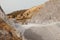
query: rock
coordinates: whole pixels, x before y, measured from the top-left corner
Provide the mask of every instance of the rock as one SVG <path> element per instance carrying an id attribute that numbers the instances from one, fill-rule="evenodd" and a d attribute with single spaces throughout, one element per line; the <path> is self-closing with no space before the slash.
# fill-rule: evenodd
<path id="1" fill-rule="evenodd" d="M 7 17 L 10 19 L 15 19 L 17 21 L 15 22 L 20 22 L 22 25 L 25 21 L 25 18 L 23 17 L 23 13 L 29 9 L 25 9 L 23 10 L 15 11 L 11 13 L 7 14 Z"/>
<path id="2" fill-rule="evenodd" d="M 14 29 L 14 25 L 10 22 L 12 21 L 9 21 L 9 20 L 5 14 L 2 10 L 1 6 L 0 9 L 0 40 L 22 40 L 21 34 L 19 38 L 16 33 L 17 33 L 15 27 Z"/>
<path id="3" fill-rule="evenodd" d="M 0 18 L 0 40 L 22 40 L 22 37 L 19 38 L 15 32 L 15 30 L 16 29 L 12 28 L 2 20 Z"/>

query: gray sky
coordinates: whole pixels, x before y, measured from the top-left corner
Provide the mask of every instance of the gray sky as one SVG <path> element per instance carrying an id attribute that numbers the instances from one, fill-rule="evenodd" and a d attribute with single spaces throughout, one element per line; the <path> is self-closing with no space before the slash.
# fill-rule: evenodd
<path id="1" fill-rule="evenodd" d="M 0 0 L 0 4 L 6 13 L 10 13 L 10 12 L 18 10 L 31 8 L 31 7 L 39 5 L 47 1 L 48 0 Z"/>

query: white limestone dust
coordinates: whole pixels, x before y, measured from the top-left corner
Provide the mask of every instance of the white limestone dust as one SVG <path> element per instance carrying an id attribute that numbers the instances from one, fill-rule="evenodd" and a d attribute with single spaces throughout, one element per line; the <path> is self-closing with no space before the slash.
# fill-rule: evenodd
<path id="1" fill-rule="evenodd" d="M 49 24 L 33 24 L 31 23 L 26 25 L 22 25 L 23 28 L 27 29 L 31 27 L 36 27 L 43 26 L 47 26 L 56 24 L 60 24 L 60 22 L 53 22 Z"/>

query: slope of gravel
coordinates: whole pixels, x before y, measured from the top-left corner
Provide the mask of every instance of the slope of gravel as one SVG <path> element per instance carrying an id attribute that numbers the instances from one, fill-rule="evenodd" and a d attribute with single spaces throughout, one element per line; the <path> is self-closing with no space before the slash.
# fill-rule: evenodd
<path id="1" fill-rule="evenodd" d="M 38 23 L 42 24 L 49 23 L 56 22 L 60 21 L 60 0 L 51 0 L 49 1 L 44 4 L 43 3 L 43 8 L 41 8 L 37 6 L 37 9 L 39 9 L 38 12 L 35 8 L 36 11 L 32 12 L 29 13 L 33 14 L 32 18 L 27 20 L 26 22 L 27 24 L 30 23 Z"/>

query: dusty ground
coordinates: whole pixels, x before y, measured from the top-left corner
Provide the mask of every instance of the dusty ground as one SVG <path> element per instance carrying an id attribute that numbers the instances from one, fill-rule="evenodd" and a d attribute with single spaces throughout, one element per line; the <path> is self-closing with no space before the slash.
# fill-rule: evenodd
<path id="1" fill-rule="evenodd" d="M 36 7 L 29 9 L 29 10 L 25 10 L 21 12 L 23 13 L 23 15 L 20 14 L 18 15 L 16 15 L 17 13 L 15 14 L 10 17 L 9 15 L 11 14 L 8 15 L 6 15 L 9 16 L 9 18 L 13 18 L 16 19 L 16 21 L 20 22 L 19 21 L 22 22 L 24 24 L 25 23 L 25 24 L 33 23 L 34 24 L 35 23 L 35 24 L 49 24 L 54 22 L 60 22 L 60 6 L 59 5 L 60 5 L 60 0 L 50 0 L 49 2 L 46 2 L 45 4 L 44 3 L 42 7 L 40 5 Z M 25 31 L 25 34 L 24 34 L 27 39 L 31 39 L 31 40 L 40 40 L 41 39 L 41 40 L 60 40 L 60 31 L 59 32 L 60 28 L 59 28 L 60 26 L 59 26 L 60 24 L 59 25 L 54 24 L 54 25 L 49 25 L 42 28 L 41 26 L 38 27 L 36 26 L 38 28 L 35 28 L 33 26 L 31 26 L 32 28 L 31 28 Z M 20 13 L 19 11 L 18 13 Z M 28 27 L 28 26 L 25 26 Z M 16 16 L 15 15 L 16 15 Z M 23 21 L 22 21 L 23 20 Z M 29 25 L 30 26 L 30 25 Z M 59 27 L 58 27 L 59 26 Z M 40 27 L 41 27 L 41 28 Z M 42 37 L 41 37 L 42 36 Z"/>

